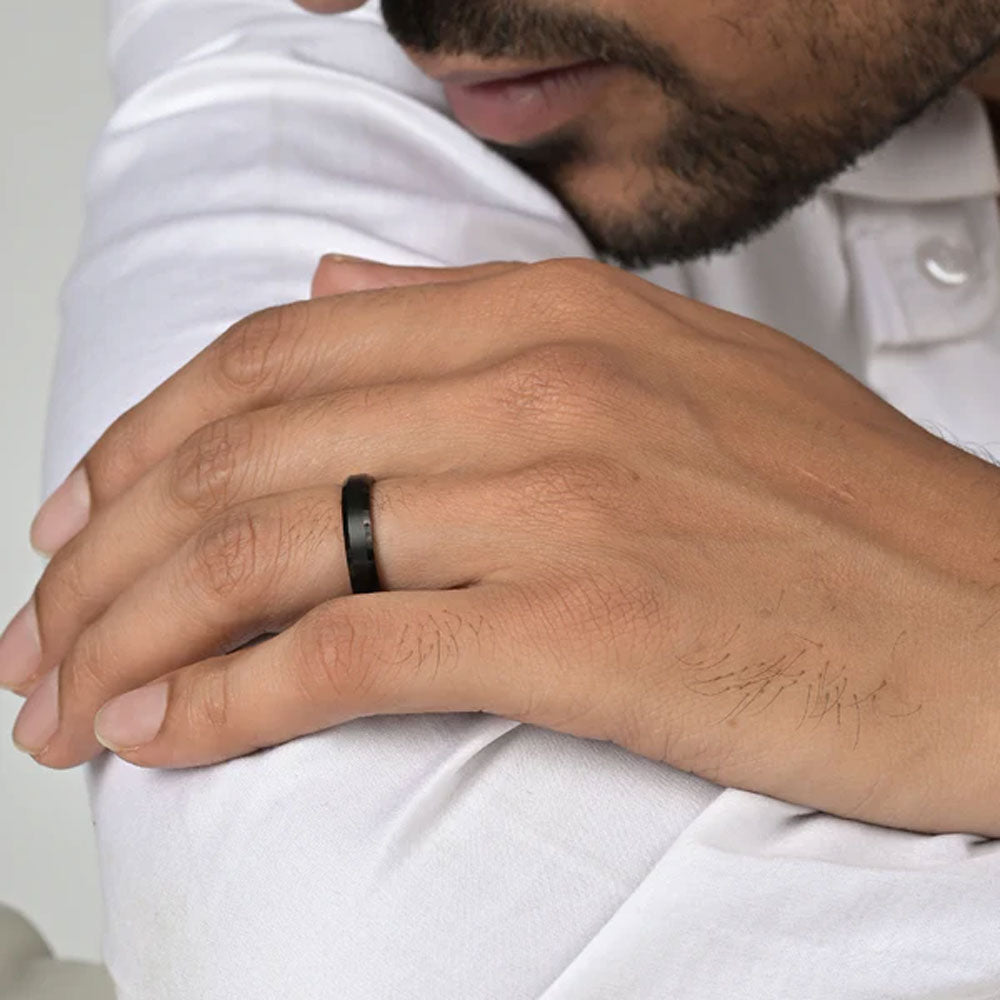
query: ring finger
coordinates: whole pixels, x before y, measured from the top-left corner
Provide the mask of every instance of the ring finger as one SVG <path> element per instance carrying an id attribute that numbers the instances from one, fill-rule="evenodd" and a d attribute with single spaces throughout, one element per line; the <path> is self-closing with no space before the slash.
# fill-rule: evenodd
<path id="1" fill-rule="evenodd" d="M 214 515 L 253 498 L 342 482 L 350 474 L 362 471 L 380 479 L 441 473 L 454 469 L 497 471 L 522 465 L 533 457 L 523 438 L 533 431 L 523 425 L 512 434 L 510 414 L 500 398 L 511 381 L 500 369 L 424 383 L 402 383 L 356 389 L 282 405 L 219 421 L 194 434 L 180 449 L 144 476 L 129 492 L 95 514 L 90 524 L 55 556 L 40 580 L 35 597 L 41 637 L 41 654 L 19 688 L 25 690 L 63 658 L 81 630 L 150 566 L 162 561 Z"/>
<path id="2" fill-rule="evenodd" d="M 104 702 L 187 664 L 237 648 L 254 637 L 283 630 L 316 605 L 351 593 L 344 550 L 339 490 L 324 488 L 262 498 L 240 505 L 211 520 L 166 561 L 147 572 L 82 633 L 58 669 L 58 682 L 43 681 L 23 710 L 25 717 L 39 713 L 29 707 L 36 697 L 63 706 L 56 736 L 43 732 L 58 720 L 32 725 L 35 747 L 28 744 L 23 731 L 14 734 L 30 752 L 48 746 L 42 762 L 55 767 L 73 766 L 101 751 L 93 735 L 93 717 Z M 378 570 L 385 590 L 441 590 L 472 585 L 510 562 L 510 540 L 481 518 L 482 477 L 456 476 L 380 480 L 372 492 Z"/>

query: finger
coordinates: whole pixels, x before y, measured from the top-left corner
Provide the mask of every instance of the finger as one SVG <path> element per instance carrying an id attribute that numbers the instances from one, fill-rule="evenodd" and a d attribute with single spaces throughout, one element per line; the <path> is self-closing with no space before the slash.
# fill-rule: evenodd
<path id="1" fill-rule="evenodd" d="M 384 264 L 350 256 L 331 254 L 323 257 L 313 279 L 313 296 L 334 295 L 367 290 L 421 284 L 442 284 L 498 276 L 529 265 L 517 262 L 493 262 L 463 267 L 407 267 Z M 764 325 L 686 297 L 629 272 L 613 269 L 614 280 L 637 298 L 684 322 L 699 339 L 729 341 L 734 339 L 748 341 L 756 347 L 779 346 L 796 350 L 804 349 L 800 342 Z"/>
<path id="2" fill-rule="evenodd" d="M 133 484 L 147 469 L 202 425 L 231 413 L 244 412 L 280 399 L 301 373 L 297 367 L 269 391 L 263 382 L 269 354 L 285 334 L 280 322 L 281 309 L 273 309 L 250 318 L 227 332 L 227 344 L 219 351 L 205 350 L 141 403 L 119 418 L 103 435 L 76 469 L 39 510 L 30 529 L 32 545 L 41 553 L 52 556 L 88 523 L 94 507 L 109 502 Z M 458 268 L 401 268 L 355 258 L 332 255 L 322 258 L 313 283 L 313 297 L 420 284 L 451 284 L 497 276 L 528 266 L 517 262 L 498 262 Z M 222 393 L 216 408 L 198 396 L 185 397 L 190 385 L 201 383 L 202 391 L 221 388 L 203 379 L 206 359 L 210 368 L 213 359 L 222 370 Z M 324 379 L 317 368 L 298 383 L 304 394 L 358 383 L 346 369 L 337 377 Z M 417 375 L 427 373 L 427 364 L 412 369 Z M 405 368 L 396 366 L 397 377 L 405 377 Z M 324 326 L 319 333 L 327 340 L 329 330 Z M 284 309 L 300 308 L 305 304 L 293 304 Z"/>
<path id="3" fill-rule="evenodd" d="M 167 561 L 148 572 L 83 633 L 59 667 L 61 712 L 57 734 L 36 735 L 34 747 L 20 740 L 42 763 L 57 767 L 73 766 L 100 751 L 92 732 L 93 715 L 105 701 L 189 663 L 232 650 L 261 635 L 279 632 L 321 602 L 351 594 L 341 523 L 340 490 L 327 488 L 264 498 L 239 506 L 210 522 Z M 383 587 L 392 590 L 462 588 L 507 565 L 510 545 L 496 521 L 485 523 L 481 514 L 483 489 L 480 478 L 435 477 L 378 481 L 373 492 L 373 518 L 377 541 L 376 559 Z"/>
<path id="4" fill-rule="evenodd" d="M 302 397 L 356 386 L 443 375 L 535 343 L 546 333 L 545 316 L 553 313 L 548 295 L 519 277 L 530 269 L 528 264 L 497 274 L 456 281 L 367 291 L 292 304 L 260 312 L 236 324 L 109 428 L 82 462 L 91 502 L 96 507 L 118 495 L 198 428 L 221 417 L 272 405 L 293 395 Z M 77 523 L 67 503 L 58 511 L 43 508 L 36 526 L 36 536 L 55 534 L 43 530 L 47 519 Z M 536 308 L 523 308 L 530 288 L 541 298 Z M 563 324 L 551 323 L 555 335 L 567 339 L 573 334 Z M 491 282 L 495 285 L 486 296 L 482 290 Z M 492 332 L 502 324 L 502 336 Z"/>
<path id="5" fill-rule="evenodd" d="M 203 428 L 120 497 L 96 512 L 89 526 L 61 549 L 45 570 L 35 592 L 34 605 L 41 631 L 41 656 L 10 652 L 23 658 L 25 675 L 15 690 L 23 690 L 64 657 L 83 628 L 150 567 L 164 560 L 212 517 L 253 498 L 340 483 L 359 470 L 381 479 L 462 471 L 499 472 L 528 464 L 537 450 L 579 447 L 581 433 L 567 421 L 525 421 L 523 384 L 531 378 L 533 358 L 519 355 L 500 367 L 430 382 L 369 387 L 288 403 L 219 421 Z"/>
<path id="6" fill-rule="evenodd" d="M 504 653 L 508 641 L 499 622 L 498 587 L 475 587 L 446 593 L 406 592 L 354 596 L 319 606 L 279 636 L 226 657 L 205 660 L 100 710 L 94 729 L 128 761 L 143 766 L 178 768 L 220 762 L 365 716 L 422 712 L 478 711 L 507 701 L 502 693 L 511 680 Z M 152 733 L 153 739 L 137 750 L 119 749 L 141 743 Z"/>
<path id="7" fill-rule="evenodd" d="M 494 262 L 462 267 L 413 267 L 395 266 L 342 255 L 327 255 L 322 258 L 313 278 L 312 289 L 313 298 L 374 289 L 422 284 L 439 284 L 500 275 L 527 265 L 516 262 Z"/>
<path id="8" fill-rule="evenodd" d="M 569 341 L 603 344 L 634 342 L 648 359 L 650 347 L 643 328 L 675 319 L 668 329 L 678 336 L 672 346 L 678 365 L 684 365 L 676 340 L 686 340 L 694 351 L 703 351 L 705 339 L 751 340 L 778 349 L 792 339 L 744 319 L 678 296 L 617 268 L 587 259 L 566 258 L 525 265 L 478 265 L 465 271 L 474 277 L 343 294 L 266 310 L 236 324 L 108 429 L 64 486 L 42 507 L 31 532 L 36 548 L 52 553 L 87 522 L 90 511 L 119 495 L 199 427 L 228 415 L 271 405 L 292 395 L 305 396 L 353 386 L 440 375 L 536 345 Z"/>
<path id="9" fill-rule="evenodd" d="M 342 13 L 363 6 L 366 0 L 294 0 L 303 9 L 314 13 L 327 14 Z"/>

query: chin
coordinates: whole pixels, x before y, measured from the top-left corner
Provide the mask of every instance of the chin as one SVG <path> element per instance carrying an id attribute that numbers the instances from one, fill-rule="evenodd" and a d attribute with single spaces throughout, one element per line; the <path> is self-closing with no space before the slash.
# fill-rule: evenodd
<path id="1" fill-rule="evenodd" d="M 629 166 L 575 164 L 551 176 L 536 176 L 560 202 L 585 235 L 595 255 L 604 260 L 628 269 L 644 269 L 657 264 L 672 264 L 706 255 L 724 246 L 731 246 L 740 241 L 742 234 L 730 230 L 705 203 L 708 199 L 705 193 L 672 174 Z"/>

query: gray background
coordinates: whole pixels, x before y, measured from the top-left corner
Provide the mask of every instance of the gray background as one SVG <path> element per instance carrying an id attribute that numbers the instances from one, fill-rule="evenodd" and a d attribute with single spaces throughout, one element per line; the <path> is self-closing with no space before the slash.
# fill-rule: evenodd
<path id="1" fill-rule="evenodd" d="M 108 107 L 108 88 L 104 74 L 103 0 L 5 0 L 0 5 L 0 116 L 5 128 L 0 163 L 0 297 L 5 309 L 0 327 L 0 595 L 1 629 L 27 598 L 43 565 L 27 542 L 28 527 L 38 505 L 45 404 L 58 325 L 58 292 L 73 258 L 82 214 L 82 192 L 87 158 Z M 23 911 L 35 923 L 60 957 L 98 960 L 102 913 L 93 837 L 82 768 L 59 772 L 43 768 L 14 749 L 9 736 L 22 699 L 0 690 L 0 900 Z"/>

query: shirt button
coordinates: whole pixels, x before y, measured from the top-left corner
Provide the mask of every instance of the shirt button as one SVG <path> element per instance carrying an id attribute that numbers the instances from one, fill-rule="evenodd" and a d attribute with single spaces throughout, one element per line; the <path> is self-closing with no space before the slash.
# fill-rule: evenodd
<path id="1" fill-rule="evenodd" d="M 938 286 L 954 288 L 966 285 L 973 277 L 977 269 L 977 261 L 975 253 L 969 246 L 956 244 L 940 237 L 936 237 L 923 242 L 917 250 L 917 259 L 922 273 Z"/>

